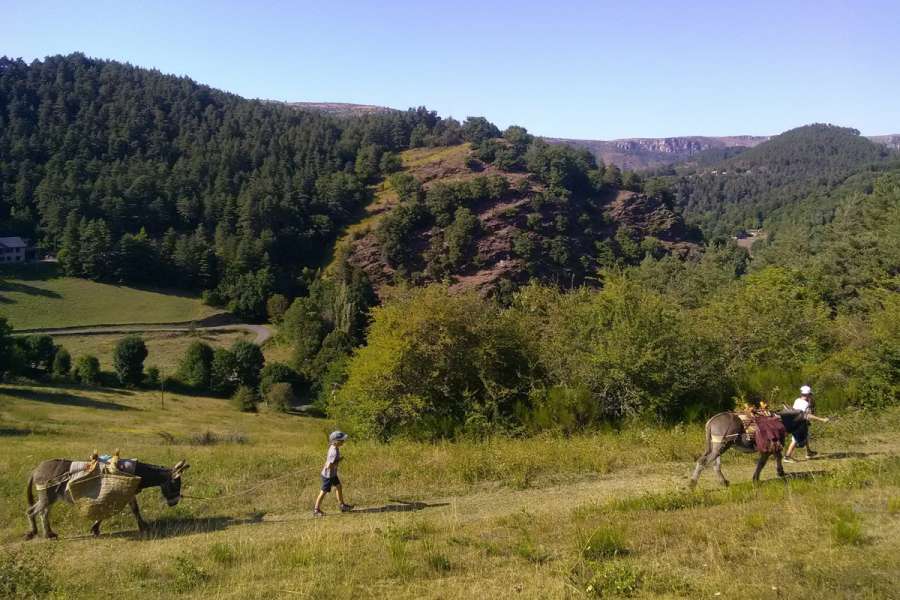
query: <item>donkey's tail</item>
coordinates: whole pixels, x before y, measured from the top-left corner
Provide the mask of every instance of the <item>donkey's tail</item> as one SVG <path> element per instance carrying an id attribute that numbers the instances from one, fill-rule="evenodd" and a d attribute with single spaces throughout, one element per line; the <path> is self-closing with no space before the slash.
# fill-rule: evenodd
<path id="1" fill-rule="evenodd" d="M 29 478 L 26 489 L 26 496 L 29 508 L 35 504 L 33 490 L 32 486 L 33 486 L 34 475 L 32 474 Z"/>
<path id="2" fill-rule="evenodd" d="M 716 415 L 707 420 L 705 424 L 705 440 L 706 444 L 705 449 L 705 455 L 709 454 L 712 449 L 712 436 L 711 429 L 710 425 L 712 421 L 717 415 Z"/>

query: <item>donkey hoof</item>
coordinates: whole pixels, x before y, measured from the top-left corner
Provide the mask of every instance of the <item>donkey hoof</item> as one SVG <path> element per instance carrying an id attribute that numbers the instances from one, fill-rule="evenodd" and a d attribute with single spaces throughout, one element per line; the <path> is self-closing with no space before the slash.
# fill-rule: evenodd
<path id="1" fill-rule="evenodd" d="M 56 534 L 56 533 L 51 531 L 47 533 L 47 539 L 58 539 L 58 534 Z"/>
<path id="2" fill-rule="evenodd" d="M 36 535 L 35 532 L 29 532 L 23 535 L 25 541 L 27 541 L 32 540 L 35 536 Z"/>
<path id="3" fill-rule="evenodd" d="M 730 483 L 728 480 L 723 480 L 722 483 L 723 487 L 729 487 Z"/>

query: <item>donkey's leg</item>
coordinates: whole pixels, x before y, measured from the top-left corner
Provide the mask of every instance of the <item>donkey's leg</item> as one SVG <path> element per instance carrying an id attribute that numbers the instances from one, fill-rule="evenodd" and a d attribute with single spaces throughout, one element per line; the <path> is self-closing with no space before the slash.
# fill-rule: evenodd
<path id="1" fill-rule="evenodd" d="M 59 537 L 52 529 L 50 521 L 50 505 L 44 508 L 41 514 L 42 521 L 44 526 L 44 534 L 46 538 L 51 539 L 55 539 Z"/>
<path id="2" fill-rule="evenodd" d="M 147 523 L 143 519 L 140 512 L 139 506 L 135 497 L 130 500 L 129 505 L 136 519 L 138 526 L 139 531 L 145 531 L 147 528 Z"/>
<path id="3" fill-rule="evenodd" d="M 729 482 L 724 476 L 721 469 L 721 452 L 716 456 L 714 464 L 714 469 L 721 482 L 723 486 L 727 487 L 729 486 Z"/>
<path id="4" fill-rule="evenodd" d="M 695 466 L 689 485 L 691 488 L 695 487 L 703 470 L 722 452 L 722 445 L 717 443 L 710 443 L 707 448 L 706 452 L 699 458 Z"/>
<path id="5" fill-rule="evenodd" d="M 703 470 L 707 464 L 707 458 L 709 454 L 708 450 L 704 454 L 700 456 L 696 463 L 692 474 L 690 480 L 689 485 L 690 489 L 695 487 L 701 474 Z"/>
<path id="6" fill-rule="evenodd" d="M 761 472 L 767 462 L 769 457 L 769 453 L 760 453 L 752 480 L 754 484 L 758 484 Z"/>
<path id="7" fill-rule="evenodd" d="M 775 452 L 776 468 L 778 477 L 785 477 L 785 472 L 783 466 L 782 458 L 782 453 L 780 450 Z"/>
<path id="8" fill-rule="evenodd" d="M 36 520 L 34 516 L 29 509 L 26 513 L 30 524 L 30 531 L 25 534 L 24 539 L 29 540 L 33 539 L 38 533 Z"/>
<path id="9" fill-rule="evenodd" d="M 36 518 L 40 517 L 44 536 L 49 538 L 48 532 L 53 533 L 49 530 L 47 516 L 51 502 L 48 496 L 48 490 L 39 490 L 37 496 L 37 501 L 28 509 L 27 514 L 32 527 L 32 532 L 26 535 L 26 539 L 31 539 L 37 532 Z"/>
<path id="10" fill-rule="evenodd" d="M 90 530 L 92 535 L 97 538 L 101 533 L 100 528 L 102 520 L 96 520 L 92 525 Z"/>

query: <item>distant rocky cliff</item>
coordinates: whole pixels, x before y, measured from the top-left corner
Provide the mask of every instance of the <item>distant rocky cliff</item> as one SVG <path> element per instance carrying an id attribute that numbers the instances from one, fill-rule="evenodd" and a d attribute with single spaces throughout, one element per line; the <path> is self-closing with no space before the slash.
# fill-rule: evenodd
<path id="1" fill-rule="evenodd" d="M 631 138 L 612 140 L 585 140 L 554 138 L 544 138 L 550 143 L 564 143 L 588 149 L 599 159 L 608 164 L 615 164 L 621 168 L 635 170 L 651 168 L 668 164 L 685 162 L 697 154 L 710 150 L 740 147 L 751 147 L 768 140 L 769 136 L 736 136 L 720 137 L 687 136 L 683 137 L 653 138 Z"/>
<path id="2" fill-rule="evenodd" d="M 637 170 L 687 162 L 700 153 L 713 150 L 725 150 L 731 148 L 749 148 L 768 140 L 770 136 L 743 136 L 717 137 L 694 136 L 659 138 L 631 138 L 612 140 L 587 140 L 556 138 L 543 138 L 551 143 L 563 143 L 588 149 L 600 160 L 608 164 L 614 164 L 624 169 Z M 868 137 L 873 141 L 887 146 L 895 150 L 900 150 L 900 134 Z"/>

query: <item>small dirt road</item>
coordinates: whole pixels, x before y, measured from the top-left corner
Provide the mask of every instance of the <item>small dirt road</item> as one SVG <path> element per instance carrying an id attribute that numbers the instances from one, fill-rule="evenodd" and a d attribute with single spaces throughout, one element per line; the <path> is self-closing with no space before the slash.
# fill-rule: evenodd
<path id="1" fill-rule="evenodd" d="M 14 332 L 15 335 L 42 334 L 53 336 L 72 336 L 120 334 L 151 332 L 177 332 L 200 331 L 224 332 L 243 331 L 254 334 L 254 343 L 261 346 L 273 336 L 272 330 L 264 325 L 238 323 L 221 325 L 193 325 L 189 323 L 161 323 L 155 324 L 94 325 L 81 327 L 49 328 L 22 330 Z"/>

